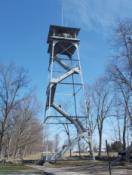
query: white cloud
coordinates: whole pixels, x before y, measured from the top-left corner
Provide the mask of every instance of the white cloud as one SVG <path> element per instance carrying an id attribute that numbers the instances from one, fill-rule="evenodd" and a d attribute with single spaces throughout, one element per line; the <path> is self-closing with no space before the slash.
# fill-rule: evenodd
<path id="1" fill-rule="evenodd" d="M 64 13 L 64 24 L 66 25 L 81 26 L 86 30 L 100 30 L 108 28 L 112 25 L 117 21 L 124 18 L 132 18 L 132 1 L 130 0 L 61 0 L 63 5 Z"/>

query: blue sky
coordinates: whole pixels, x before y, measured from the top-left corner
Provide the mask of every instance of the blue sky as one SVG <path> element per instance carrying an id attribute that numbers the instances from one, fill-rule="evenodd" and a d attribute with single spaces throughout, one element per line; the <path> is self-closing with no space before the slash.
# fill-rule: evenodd
<path id="1" fill-rule="evenodd" d="M 29 75 L 32 81 L 32 84 L 36 87 L 36 91 L 39 99 L 44 103 L 45 95 L 45 89 L 46 91 L 48 72 L 47 74 L 48 61 L 49 57 L 47 53 L 47 43 L 46 43 L 49 26 L 50 24 L 61 25 L 61 9 L 63 5 L 64 19 L 64 25 L 81 28 L 81 31 L 79 37 L 81 41 L 80 44 L 80 56 L 83 70 L 84 78 L 85 83 L 93 83 L 96 79 L 102 75 L 109 60 L 111 55 L 111 34 L 116 22 L 123 19 L 132 17 L 132 1 L 130 0 L 71 0 L 0 0 L 0 63 L 8 63 L 12 62 L 19 66 L 23 66 L 27 70 L 29 71 Z"/>

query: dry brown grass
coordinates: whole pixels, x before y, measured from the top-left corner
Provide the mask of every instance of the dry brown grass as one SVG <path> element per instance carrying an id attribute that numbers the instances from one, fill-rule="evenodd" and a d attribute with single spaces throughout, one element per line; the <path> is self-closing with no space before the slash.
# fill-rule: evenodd
<path id="1" fill-rule="evenodd" d="M 41 154 L 43 153 L 40 152 L 38 153 L 37 153 L 25 156 L 23 159 L 26 160 L 37 160 L 41 159 Z"/>

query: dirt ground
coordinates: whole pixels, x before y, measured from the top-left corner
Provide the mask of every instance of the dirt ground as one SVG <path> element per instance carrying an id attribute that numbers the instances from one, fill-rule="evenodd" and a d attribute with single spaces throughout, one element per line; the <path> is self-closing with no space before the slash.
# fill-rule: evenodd
<path id="1" fill-rule="evenodd" d="M 66 163 L 65 161 L 63 166 L 61 162 L 61 167 L 58 162 L 56 165 L 55 165 L 35 166 L 34 168 L 41 170 L 44 172 L 50 173 L 50 175 L 109 175 L 108 167 L 108 163 L 106 162 L 96 162 L 98 161 L 92 162 L 86 162 L 86 160 L 83 166 L 83 162 L 81 162 L 81 164 L 71 163 L 67 165 L 66 166 L 67 162 Z M 124 166 L 113 166 L 111 167 L 112 175 L 132 175 L 132 164 L 128 164 Z"/>

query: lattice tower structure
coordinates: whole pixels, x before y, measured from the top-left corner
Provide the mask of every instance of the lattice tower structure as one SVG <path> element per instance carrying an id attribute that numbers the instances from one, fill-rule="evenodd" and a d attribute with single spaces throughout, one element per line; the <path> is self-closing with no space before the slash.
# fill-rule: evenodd
<path id="1" fill-rule="evenodd" d="M 45 108 L 45 123 L 50 119 L 62 119 L 63 123 L 67 120 L 69 124 L 73 124 L 77 130 L 78 136 L 74 141 L 74 142 L 81 138 L 85 136 L 90 136 L 90 134 L 86 128 L 85 123 L 86 116 L 83 114 L 87 114 L 83 111 L 82 113 L 81 105 L 83 104 L 85 110 L 84 86 L 79 54 L 79 44 L 80 40 L 77 38 L 80 30 L 79 28 L 76 28 L 60 26 L 51 25 L 49 29 L 48 40 L 47 38 L 48 48 L 48 52 L 50 57 L 49 60 L 49 65 L 48 69 L 49 75 L 49 83 L 48 85 L 46 95 L 47 93 L 47 98 Z"/>

